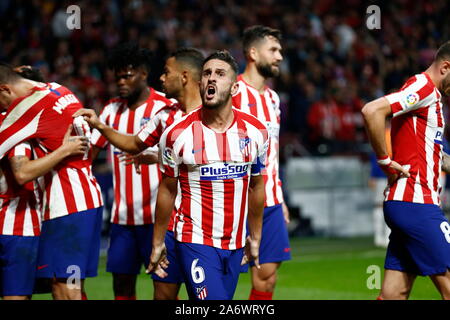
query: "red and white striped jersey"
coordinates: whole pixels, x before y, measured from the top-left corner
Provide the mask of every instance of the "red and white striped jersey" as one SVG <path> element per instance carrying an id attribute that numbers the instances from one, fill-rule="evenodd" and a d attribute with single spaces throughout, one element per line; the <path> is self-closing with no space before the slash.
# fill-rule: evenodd
<path id="1" fill-rule="evenodd" d="M 202 123 L 202 109 L 200 108 L 172 124 L 163 134 L 160 141 L 160 147 L 161 171 L 171 177 L 178 177 L 181 189 L 181 204 L 176 217 L 175 235 L 178 241 L 192 243 L 197 243 L 230 250 L 241 248 L 245 245 L 246 227 L 248 204 L 248 191 L 250 174 L 258 175 L 264 163 L 268 144 L 268 133 L 263 123 L 254 117 L 248 114 L 233 108 L 234 121 L 224 133 L 218 133 Z"/>
<path id="2" fill-rule="evenodd" d="M 269 148 L 267 154 L 266 167 L 263 173 L 264 177 L 266 198 L 265 201 L 265 207 L 273 206 L 283 202 L 282 184 L 279 175 L 279 142 L 280 120 L 280 99 L 276 92 L 266 86 L 263 94 L 247 83 L 243 80 L 242 75 L 238 75 L 238 81 L 239 89 L 233 97 L 233 105 L 243 111 L 256 117 L 265 124 L 269 132 L 270 140 Z"/>
<path id="3" fill-rule="evenodd" d="M 171 106 L 167 106 L 159 110 L 157 114 L 151 119 L 146 124 L 139 133 L 138 136 L 140 140 L 147 144 L 149 147 L 153 147 L 158 144 L 162 135 L 165 130 L 177 120 L 181 118 L 187 114 L 182 110 L 180 108 L 178 103 L 176 103 Z M 180 187 L 176 197 L 175 207 L 171 218 L 169 221 L 168 230 L 173 231 L 176 212 L 180 206 L 181 200 L 181 192 Z"/>
<path id="4" fill-rule="evenodd" d="M 112 161 L 113 169 L 114 200 L 111 217 L 111 222 L 116 224 L 127 225 L 140 225 L 154 223 L 155 211 L 157 192 L 161 179 L 161 175 L 158 164 L 146 165 L 141 165 L 141 174 L 137 173 L 133 165 L 127 165 L 119 161 L 123 151 L 110 144 L 109 148 Z M 99 117 L 100 121 L 120 132 L 132 135 L 138 134 L 155 115 L 159 111 L 166 106 L 174 103 L 165 97 L 164 94 L 157 91 L 150 87 L 150 94 L 146 102 L 134 110 L 128 109 L 126 99 L 114 98 L 105 107 Z M 93 130 L 91 141 L 92 144 L 100 148 L 104 148 L 109 144 L 107 139 L 97 130 Z M 154 148 L 156 152 L 159 149 Z"/>
<path id="5" fill-rule="evenodd" d="M 439 205 L 441 186 L 439 180 L 439 176 L 441 169 L 443 144 L 442 146 L 443 131 L 445 126 L 440 93 L 426 73 L 421 73 L 408 79 L 399 91 L 385 96 L 390 103 L 393 116 L 391 124 L 392 159 L 406 168 L 409 168 L 410 178 L 399 178 L 389 189 L 384 200 L 394 200 L 418 203 L 434 204 Z"/>
<path id="6" fill-rule="evenodd" d="M 8 109 L 7 114 L 0 128 L 0 159 L 19 142 L 33 140 L 33 149 L 38 157 L 42 157 L 55 150 L 60 146 L 68 127 L 73 121 L 72 115 L 83 106 L 73 93 L 65 87 L 55 83 L 49 83 L 41 87 L 34 87 L 29 95 L 15 100 Z M 84 161 L 82 156 L 76 156 L 68 157 L 62 161 L 44 176 L 45 187 L 43 199 L 43 220 L 53 219 L 73 213 L 95 208 L 103 205 L 100 188 L 91 170 L 91 154 Z"/>
<path id="7" fill-rule="evenodd" d="M 31 181 L 22 186 L 17 183 L 14 177 L 9 161 L 13 156 L 25 156 L 31 159 L 33 158 L 30 144 L 27 141 L 14 147 L 0 162 L 1 169 L 0 188 L 0 235 L 29 236 L 40 236 L 41 214 L 41 200 L 42 196 L 37 181 Z"/>

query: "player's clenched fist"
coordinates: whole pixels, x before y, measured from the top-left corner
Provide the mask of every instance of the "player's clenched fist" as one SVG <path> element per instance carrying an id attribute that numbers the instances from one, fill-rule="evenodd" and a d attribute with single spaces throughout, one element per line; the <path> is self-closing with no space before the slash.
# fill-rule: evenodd
<path id="1" fill-rule="evenodd" d="M 79 116 L 83 116 L 84 120 L 86 120 L 91 127 L 100 130 L 103 124 L 101 123 L 94 110 L 82 108 L 77 111 L 73 114 L 74 119 L 75 118 Z"/>
<path id="2" fill-rule="evenodd" d="M 160 277 L 163 278 L 167 277 L 168 273 L 163 270 L 168 267 L 169 263 L 167 259 L 167 250 L 164 242 L 162 242 L 162 244 L 158 246 L 153 246 L 151 255 L 150 259 L 150 263 L 146 271 L 146 273 L 152 273 L 152 272 L 156 274 Z"/>

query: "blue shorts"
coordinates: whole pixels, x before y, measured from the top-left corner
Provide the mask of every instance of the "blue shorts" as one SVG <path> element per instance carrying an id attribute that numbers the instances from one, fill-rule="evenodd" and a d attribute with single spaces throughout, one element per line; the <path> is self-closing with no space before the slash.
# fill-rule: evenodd
<path id="1" fill-rule="evenodd" d="M 167 277 L 163 278 L 160 277 L 154 273 L 152 273 L 152 280 L 159 281 L 169 283 L 183 283 L 184 281 L 183 275 L 178 258 L 176 254 L 175 249 L 176 240 L 173 231 L 167 231 L 165 238 L 165 244 L 167 251 L 167 258 L 169 262 L 169 267 L 163 270 L 168 273 Z"/>
<path id="2" fill-rule="evenodd" d="M 153 224 L 140 225 L 136 226 L 131 226 L 115 224 L 111 224 L 109 249 L 108 250 L 107 264 L 106 268 L 107 272 L 122 274 L 139 274 L 142 266 L 146 268 L 148 267 L 150 257 L 152 249 L 153 227 Z"/>
<path id="3" fill-rule="evenodd" d="M 424 276 L 438 274 L 446 272 L 450 267 L 450 227 L 440 207 L 436 205 L 428 204 L 421 204 L 397 201 L 388 201 L 384 203 L 384 211 L 385 221 L 391 229 L 390 241 L 387 250 L 385 265 L 385 269 L 396 270 Z"/>
<path id="4" fill-rule="evenodd" d="M 78 273 L 81 279 L 88 277 L 95 277 L 97 274 L 99 258 L 102 217 L 103 207 L 99 207 L 49 220 L 43 222 L 39 245 L 38 262 L 36 276 L 38 278 L 51 278 L 55 277 L 64 279 L 74 276 L 75 272 Z"/>
<path id="5" fill-rule="evenodd" d="M 285 222 L 282 207 L 282 203 L 274 206 L 264 208 L 261 244 L 260 242 L 259 261 L 260 264 L 269 263 L 276 263 L 292 259 L 291 258 L 291 251 L 287 227 Z M 248 272 L 248 264 L 241 267 L 241 272 Z M 249 262 L 250 266 L 254 266 L 254 262 Z M 248 227 L 247 223 L 247 234 L 249 234 Z"/>
<path id="6" fill-rule="evenodd" d="M 23 296 L 32 295 L 34 287 L 39 241 L 39 236 L 22 236 L 0 235 L 0 296 Z"/>
<path id="7" fill-rule="evenodd" d="M 236 250 L 225 250 L 205 245 L 188 243 L 176 242 L 176 250 L 184 277 L 186 287 L 190 300 L 232 300 L 238 281 L 240 270 L 240 266 L 243 256 L 243 248 Z"/>

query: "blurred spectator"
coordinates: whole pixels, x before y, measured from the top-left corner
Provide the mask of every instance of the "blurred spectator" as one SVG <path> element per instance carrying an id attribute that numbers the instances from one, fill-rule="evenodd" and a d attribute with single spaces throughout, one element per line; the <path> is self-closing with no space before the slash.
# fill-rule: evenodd
<path id="1" fill-rule="evenodd" d="M 119 42 L 133 40 L 155 52 L 149 79 L 151 87 L 160 88 L 159 78 L 166 54 L 180 46 L 194 46 L 206 53 L 213 50 L 225 48 L 230 50 L 242 68 L 244 64 L 240 40 L 243 29 L 251 24 L 264 24 L 280 29 L 283 34 L 284 61 L 280 67 L 282 75 L 273 81 L 274 88 L 282 98 L 286 111 L 282 118 L 282 135 L 287 135 L 314 153 L 324 140 L 331 147 L 324 152 L 328 154 L 364 152 L 367 141 L 358 113 L 364 103 L 391 91 L 398 89 L 410 74 L 421 72 L 433 57 L 436 48 L 450 36 L 450 29 L 446 15 L 450 10 L 450 3 L 444 0 L 428 1 L 405 0 L 385 3 L 373 1 L 381 7 L 382 21 L 381 30 L 367 30 L 365 23 L 367 3 L 359 0 L 343 0 L 339 2 L 328 0 L 308 0 L 294 1 L 284 0 L 242 1 L 160 0 L 154 1 L 132 0 L 59 1 L 53 0 L 1 0 L 0 5 L 2 27 L 0 31 L 0 59 L 15 65 L 30 65 L 41 68 L 44 77 L 50 81 L 57 81 L 69 87 L 84 99 L 87 106 L 98 108 L 108 100 L 114 90 L 104 63 L 108 50 Z M 69 30 L 66 25 L 68 5 L 77 4 L 81 10 L 81 30 Z M 335 92 L 326 92 L 331 86 Z"/>

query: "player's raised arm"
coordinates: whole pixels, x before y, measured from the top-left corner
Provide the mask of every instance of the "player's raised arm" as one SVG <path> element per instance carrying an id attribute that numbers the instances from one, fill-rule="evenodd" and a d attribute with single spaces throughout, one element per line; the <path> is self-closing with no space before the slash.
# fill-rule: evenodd
<path id="1" fill-rule="evenodd" d="M 368 103 L 363 107 L 362 112 L 365 123 L 366 130 L 368 134 L 370 142 L 378 159 L 378 163 L 388 177 L 389 184 L 393 183 L 400 175 L 409 176 L 408 170 L 404 169 L 401 165 L 396 162 L 391 160 L 388 154 L 385 133 L 387 117 L 392 114 L 390 103 L 384 96 Z"/>
<path id="2" fill-rule="evenodd" d="M 120 133 L 117 131 L 101 122 L 97 116 L 94 110 L 90 109 L 81 109 L 74 113 L 73 117 L 82 116 L 88 122 L 91 127 L 96 129 L 112 144 L 116 147 L 124 151 L 132 154 L 136 154 L 146 149 L 147 145 L 143 143 L 137 135 L 128 135 Z"/>
<path id="3" fill-rule="evenodd" d="M 32 160 L 28 157 L 23 155 L 12 156 L 10 159 L 11 167 L 15 178 L 18 183 L 22 185 L 37 178 L 46 174 L 61 161 L 68 156 L 83 155 L 86 151 L 88 147 L 88 142 L 86 137 L 78 136 L 71 136 L 72 129 L 72 125 L 70 125 L 64 137 L 62 145 L 56 150 L 42 158 Z"/>

